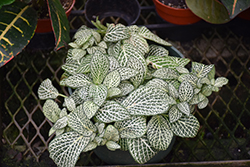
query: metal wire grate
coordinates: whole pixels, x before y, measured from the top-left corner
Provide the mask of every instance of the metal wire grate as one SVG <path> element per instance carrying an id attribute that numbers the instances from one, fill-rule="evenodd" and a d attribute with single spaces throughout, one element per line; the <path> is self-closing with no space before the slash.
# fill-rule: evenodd
<path id="1" fill-rule="evenodd" d="M 179 49 L 184 55 L 194 61 L 201 62 L 207 64 L 215 64 L 217 72 L 216 76 L 226 76 L 229 80 L 229 84 L 221 89 L 220 93 L 213 93 L 209 99 L 210 101 L 209 106 L 202 110 L 196 110 L 195 115 L 201 123 L 201 127 L 196 138 L 192 139 L 185 139 L 177 138 L 173 151 L 161 162 L 183 162 L 198 161 L 221 160 L 250 159 L 250 125 L 248 121 L 250 117 L 250 55 L 250 39 L 236 33 L 231 29 L 225 26 L 215 28 L 208 28 L 204 30 L 202 34 L 191 40 L 184 42 L 172 41 L 173 45 Z M 1 96 L 3 137 L 2 141 L 6 144 L 22 152 L 23 158 L 28 159 L 33 156 L 37 161 L 41 160 L 41 156 L 46 152 L 48 144 L 54 136 L 48 138 L 48 131 L 51 126 L 51 122 L 45 118 L 42 112 L 42 108 L 43 102 L 39 101 L 37 95 L 37 89 L 43 79 L 50 78 L 55 86 L 64 93 L 68 92 L 59 86 L 59 82 L 62 72 L 60 68 L 66 56 L 66 50 L 64 49 L 56 53 L 52 51 L 24 51 L 5 66 L 0 69 L 1 77 L 2 98 Z M 153 10 L 143 10 L 137 22 L 138 25 L 147 25 L 156 23 L 157 15 Z M 78 164 L 91 166 L 105 164 L 91 152 L 80 155 L 81 159 Z M 87 24 L 84 15 L 79 16 L 71 16 L 70 23 L 72 29 L 77 29 L 83 24 Z M 82 10 L 84 7 L 85 0 L 81 1 L 77 1 L 74 10 Z M 149 6 L 153 5 L 152 0 L 139 0 L 141 6 Z"/>

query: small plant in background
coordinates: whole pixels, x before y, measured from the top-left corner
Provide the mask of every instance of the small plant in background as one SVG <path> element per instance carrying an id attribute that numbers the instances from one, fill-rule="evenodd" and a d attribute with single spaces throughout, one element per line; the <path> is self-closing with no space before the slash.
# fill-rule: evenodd
<path id="1" fill-rule="evenodd" d="M 103 25 L 97 20 L 93 24 L 98 28 L 93 30 L 83 25 L 74 36 L 74 41 L 68 44 L 73 48 L 68 51 L 66 61 L 62 68 L 65 72 L 62 76 L 61 85 L 72 88 L 73 92 L 70 96 L 61 95 L 49 79 L 44 80 L 38 90 L 39 98 L 46 101 L 43 106 L 43 113 L 54 124 L 50 130 L 48 135 L 56 134 L 55 138 L 50 142 L 49 147 L 50 156 L 58 166 L 74 166 L 81 152 L 86 152 L 104 145 L 110 150 L 128 150 L 137 163 L 143 164 L 150 160 L 158 151 L 167 149 L 174 135 L 187 138 L 195 137 L 200 127 L 198 120 L 192 114 L 196 104 L 200 110 L 208 105 L 208 97 L 213 91 L 218 92 L 221 87 L 229 81 L 223 77 L 215 78 L 215 70 L 214 65 L 206 65 L 194 62 L 190 70 L 184 67 L 191 61 L 189 59 L 169 56 L 168 48 L 171 44 L 160 38 L 143 26 L 139 27 L 135 25 L 129 26 L 111 24 Z M 62 106 L 58 105 L 55 100 L 59 96 L 65 97 Z M 149 45 L 147 40 L 155 42 Z"/>

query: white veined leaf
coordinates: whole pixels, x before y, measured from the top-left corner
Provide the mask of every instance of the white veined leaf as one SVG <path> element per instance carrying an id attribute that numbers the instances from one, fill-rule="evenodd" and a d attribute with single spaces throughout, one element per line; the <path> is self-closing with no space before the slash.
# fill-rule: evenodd
<path id="1" fill-rule="evenodd" d="M 117 149 L 120 149 L 121 147 L 119 144 L 113 141 L 108 141 L 106 144 L 106 146 L 109 150 L 114 151 Z"/>
<path id="2" fill-rule="evenodd" d="M 204 84 L 210 85 L 211 83 L 211 81 L 206 77 L 202 77 L 204 78 L 199 78 L 197 82 L 201 82 L 199 83 Z"/>
<path id="3" fill-rule="evenodd" d="M 127 64 L 127 67 L 137 70 L 139 73 L 135 76 L 130 78 L 130 80 L 133 84 L 136 88 L 137 87 L 142 84 L 146 75 L 146 68 L 142 63 L 142 62 L 132 56 L 131 56 Z"/>
<path id="4" fill-rule="evenodd" d="M 96 113 L 99 108 L 99 106 L 92 101 L 85 101 L 83 104 L 84 112 L 88 119 L 91 119 Z"/>
<path id="5" fill-rule="evenodd" d="M 72 76 L 71 76 L 65 79 L 65 81 L 64 81 L 67 87 L 68 86 L 74 88 L 82 87 L 90 84 L 90 80 L 89 77 L 85 76 L 87 75 L 81 74 L 77 74 Z"/>
<path id="6" fill-rule="evenodd" d="M 125 39 L 129 38 L 130 36 L 129 32 L 127 27 L 121 24 L 116 24 L 118 25 L 113 24 L 109 24 L 105 35 L 103 39 L 106 42 L 114 42 Z"/>
<path id="7" fill-rule="evenodd" d="M 105 125 L 106 124 L 102 123 L 97 122 L 96 124 L 95 122 L 95 126 L 96 126 L 98 130 L 98 134 L 102 134 L 104 130 L 105 126 Z"/>
<path id="8" fill-rule="evenodd" d="M 132 68 L 125 67 L 121 67 L 116 69 L 119 73 L 121 77 L 121 81 L 126 80 L 137 75 L 138 74 L 140 73 L 136 70 Z"/>
<path id="9" fill-rule="evenodd" d="M 170 109 L 169 112 L 168 116 L 169 114 L 169 119 L 170 123 L 172 123 L 180 119 L 183 114 L 182 115 L 182 111 L 181 113 L 176 106 L 177 105 L 173 105 Z"/>
<path id="10" fill-rule="evenodd" d="M 113 71 L 107 74 L 103 82 L 103 86 L 104 84 L 107 88 L 108 89 L 109 89 L 113 87 L 117 87 L 120 83 L 121 79 L 121 77 L 118 71 L 116 70 Z"/>
<path id="11" fill-rule="evenodd" d="M 143 164 L 150 160 L 151 158 L 157 154 L 157 151 L 152 147 L 151 147 L 149 142 L 147 138 L 145 137 L 140 137 L 142 138 L 127 139 L 128 146 L 130 154 L 131 154 L 135 161 L 139 163 L 139 164 Z"/>
<path id="12" fill-rule="evenodd" d="M 76 35 L 74 43 L 75 43 L 79 46 L 81 46 L 89 40 L 92 36 L 92 34 L 91 30 L 87 29 L 84 30 L 80 31 L 79 30 L 76 34 Z"/>
<path id="13" fill-rule="evenodd" d="M 180 111 L 188 116 L 189 116 L 191 111 L 190 110 L 189 104 L 186 102 L 182 102 L 180 103 L 179 103 L 176 105 L 179 110 Z"/>
<path id="14" fill-rule="evenodd" d="M 128 151 L 127 139 L 125 138 L 120 138 L 120 141 L 119 139 L 118 143 L 121 147 L 120 150 L 124 151 Z"/>
<path id="15" fill-rule="evenodd" d="M 197 80 L 198 82 L 198 77 L 192 74 L 181 74 L 178 79 L 180 82 L 187 81 L 195 88 L 196 86 Z"/>
<path id="16" fill-rule="evenodd" d="M 89 89 L 89 97 L 92 97 L 93 98 L 93 102 L 99 106 L 101 106 L 103 104 L 107 97 L 107 91 L 108 91 L 106 86 L 102 85 L 96 85 L 92 84 Z"/>
<path id="17" fill-rule="evenodd" d="M 109 72 L 113 71 L 114 70 L 115 70 L 120 67 L 120 65 L 118 61 L 115 57 L 111 56 L 107 56 L 109 60 L 110 64 L 109 68 Z"/>
<path id="18" fill-rule="evenodd" d="M 168 86 L 169 91 L 168 91 L 170 96 L 175 99 L 178 99 L 179 95 L 179 94 L 176 88 L 174 88 L 176 87 L 172 85 L 174 84 L 169 83 Z"/>
<path id="19" fill-rule="evenodd" d="M 101 35 L 96 31 L 92 29 L 92 31 L 91 31 L 96 43 L 99 43 L 101 40 Z"/>
<path id="20" fill-rule="evenodd" d="M 87 98 L 85 99 L 81 99 L 79 95 L 78 96 L 79 90 L 82 88 L 77 88 L 77 90 L 76 88 L 70 96 L 72 98 L 73 98 L 76 105 L 82 104 Z"/>
<path id="21" fill-rule="evenodd" d="M 109 123 L 117 121 L 119 121 L 130 118 L 130 116 L 126 109 L 116 102 L 114 101 L 105 101 L 104 103 L 97 113 L 96 116 L 97 119 L 105 123 Z"/>
<path id="22" fill-rule="evenodd" d="M 75 98 L 82 99 L 80 100 L 82 103 L 90 98 L 89 95 L 88 91 L 89 92 L 90 85 L 85 85 L 87 86 L 84 86 L 79 89 L 75 90 L 78 96 Z"/>
<path id="23" fill-rule="evenodd" d="M 136 48 L 143 54 L 148 53 L 149 51 L 149 46 L 147 42 L 147 40 L 136 34 L 132 34 L 130 38 L 125 41 L 126 42 L 132 44 Z"/>
<path id="24" fill-rule="evenodd" d="M 52 128 L 54 127 L 52 126 L 49 131 L 48 136 L 51 136 L 55 131 L 56 133 L 56 129 Z"/>
<path id="25" fill-rule="evenodd" d="M 116 57 L 120 65 L 124 67 L 128 64 L 127 63 L 132 55 L 135 54 L 139 54 L 141 53 L 136 50 L 136 48 L 135 50 L 131 44 L 123 44 L 120 49 L 122 50 L 120 51 L 118 56 Z"/>
<path id="26" fill-rule="evenodd" d="M 171 128 L 168 121 L 160 115 L 156 115 L 152 117 L 148 123 L 147 128 L 147 137 L 150 144 L 150 146 L 151 146 L 158 150 L 166 150 L 171 142 L 173 137 L 173 133 L 171 130 Z"/>
<path id="27" fill-rule="evenodd" d="M 107 43 L 104 41 L 100 41 L 102 42 L 98 43 L 98 46 L 103 48 L 105 49 L 109 48 L 107 46 Z"/>
<path id="28" fill-rule="evenodd" d="M 66 116 L 64 117 L 63 117 L 57 120 L 55 123 L 52 127 L 52 128 L 56 130 L 61 129 L 67 126 L 68 122 L 68 118 Z"/>
<path id="29" fill-rule="evenodd" d="M 215 82 L 214 86 L 217 87 L 222 87 L 222 86 L 227 84 L 228 83 L 228 79 L 224 77 L 218 77 L 215 81 Z"/>
<path id="30" fill-rule="evenodd" d="M 119 121 L 115 122 L 114 126 L 118 129 L 120 133 L 120 137 L 123 138 L 137 138 L 143 136 L 146 132 L 147 131 L 146 118 L 143 116 L 133 116 L 129 119 L 123 120 L 124 121 Z"/>
<path id="31" fill-rule="evenodd" d="M 77 107 L 75 111 L 71 112 L 68 116 L 68 126 L 79 133 L 84 136 L 91 136 L 94 132 L 98 131 L 97 130 L 96 126 L 92 123 L 92 121 L 88 119 L 84 112 L 84 109 L 83 104 Z"/>
<path id="32" fill-rule="evenodd" d="M 214 79 L 215 75 L 215 67 L 213 67 L 210 71 L 207 76 L 209 80 L 210 80 Z"/>
<path id="33" fill-rule="evenodd" d="M 213 86 L 211 85 L 206 85 L 202 87 L 201 92 L 202 94 L 206 96 L 210 96 L 212 94 L 212 90 Z"/>
<path id="34" fill-rule="evenodd" d="M 93 47 L 88 47 L 87 50 L 88 54 L 92 55 L 93 54 L 97 51 L 99 51 L 104 54 L 106 54 L 106 49 L 99 46 L 91 46 Z"/>
<path id="35" fill-rule="evenodd" d="M 117 42 L 115 44 L 111 44 L 108 48 L 108 52 L 107 50 L 109 56 L 114 56 L 112 57 L 118 58 L 118 56 L 121 50 L 121 41 L 119 41 Z"/>
<path id="36" fill-rule="evenodd" d="M 171 44 L 164 40 L 159 37 L 153 33 L 147 28 L 144 26 L 143 26 L 139 28 L 139 30 L 138 34 L 144 38 L 155 42 L 159 44 L 161 44 L 167 46 L 171 46 Z"/>
<path id="37" fill-rule="evenodd" d="M 205 99 L 198 103 L 198 108 L 201 109 L 205 108 L 208 104 L 209 102 L 208 98 L 205 98 Z"/>
<path id="38" fill-rule="evenodd" d="M 50 79 L 45 79 L 47 80 L 44 80 L 41 84 L 38 89 L 38 93 L 39 99 L 43 100 L 48 99 L 55 99 L 59 94 L 58 90 L 52 85 L 52 83 Z"/>
<path id="39" fill-rule="evenodd" d="M 119 95 L 124 96 L 128 94 L 134 90 L 134 86 L 129 82 L 128 81 L 124 81 L 120 83 L 118 87 L 121 91 L 121 94 Z"/>
<path id="40" fill-rule="evenodd" d="M 173 132 L 176 136 L 188 138 L 194 137 L 196 136 L 199 129 L 200 125 L 196 117 L 190 114 L 189 116 L 185 115 L 184 115 L 178 120 L 172 123 L 171 124 L 171 128 Z"/>
<path id="41" fill-rule="evenodd" d="M 161 57 L 168 56 L 169 52 L 168 50 L 161 46 L 152 44 L 152 45 L 149 46 L 149 51 L 145 56 L 146 58 L 150 56 L 154 56 Z"/>
<path id="42" fill-rule="evenodd" d="M 72 59 L 68 61 L 67 60 L 69 59 L 66 59 L 66 63 L 62 65 L 62 67 L 61 68 L 66 72 L 72 75 L 76 74 L 76 71 L 79 65 L 79 61 L 75 60 L 72 60 Z"/>
<path id="43" fill-rule="evenodd" d="M 86 55 L 86 51 L 81 49 L 70 49 L 68 52 L 68 57 L 72 58 L 74 60 L 78 60 L 78 61 Z"/>
<path id="44" fill-rule="evenodd" d="M 46 101 L 43 106 L 43 112 L 46 118 L 47 118 L 52 122 L 54 123 L 59 119 L 61 110 L 56 102 L 50 99 L 46 100 Z"/>
<path id="45" fill-rule="evenodd" d="M 188 74 L 189 72 L 189 70 L 187 68 L 183 67 L 177 67 L 175 68 L 179 73 L 184 74 Z"/>
<path id="46" fill-rule="evenodd" d="M 162 69 L 158 69 L 151 75 L 154 77 L 164 79 L 177 79 L 179 75 L 175 70 L 168 68 L 160 68 Z"/>
<path id="47" fill-rule="evenodd" d="M 182 102 L 187 101 L 185 102 L 189 102 L 192 98 L 194 94 L 193 88 L 191 84 L 187 81 L 183 81 L 180 85 L 178 91 L 179 96 L 179 100 Z"/>
<path id="48" fill-rule="evenodd" d="M 122 93 L 121 89 L 116 87 L 113 87 L 109 89 L 108 88 L 107 97 L 112 97 L 110 98 L 117 96 L 118 96 Z"/>
<path id="49" fill-rule="evenodd" d="M 91 62 L 90 67 L 91 74 L 93 78 L 93 82 L 96 84 L 101 84 L 103 80 L 107 74 L 109 70 L 109 61 L 107 57 L 102 53 L 100 51 L 96 51 L 92 58 Z"/>
<path id="50" fill-rule="evenodd" d="M 75 110 L 76 106 L 76 105 L 73 98 L 71 97 L 67 97 L 63 99 L 65 100 L 64 101 L 66 106 L 69 111 L 71 111 Z"/>
<path id="51" fill-rule="evenodd" d="M 148 86 L 158 88 L 165 91 L 166 92 L 168 92 L 168 83 L 161 79 L 155 78 L 151 80 L 145 85 Z"/>
<path id="52" fill-rule="evenodd" d="M 219 87 L 213 86 L 212 89 L 212 91 L 217 92 L 219 91 Z"/>
<path id="53" fill-rule="evenodd" d="M 134 33 L 138 33 L 139 29 L 140 28 L 136 25 L 129 25 L 131 26 L 127 26 L 127 27 L 131 33 L 136 34 Z"/>
<path id="54" fill-rule="evenodd" d="M 78 46 L 75 42 L 71 42 L 67 44 L 73 48 L 79 48 L 81 46 Z"/>
<path id="55" fill-rule="evenodd" d="M 206 97 L 207 96 L 205 96 L 201 93 L 197 93 L 199 94 L 195 94 L 191 100 L 188 102 L 192 105 L 197 104 L 204 100 Z"/>
<path id="56" fill-rule="evenodd" d="M 75 39 L 82 36 L 83 35 L 82 32 L 83 31 L 87 29 L 89 29 L 86 25 L 82 25 L 77 31 L 74 35 L 73 38 L 74 39 Z"/>
<path id="57" fill-rule="evenodd" d="M 54 132 L 56 132 L 56 136 L 58 136 L 64 133 L 65 129 L 66 128 L 61 128 L 63 129 L 59 129 Z"/>
<path id="58" fill-rule="evenodd" d="M 182 58 L 171 56 L 160 57 L 158 56 L 148 56 L 146 60 L 147 64 L 151 64 L 153 68 L 157 69 L 164 68 L 162 67 L 174 69 L 177 67 L 183 67 L 187 65 L 190 61 L 190 60 L 186 58 Z"/>
<path id="59" fill-rule="evenodd" d="M 84 148 L 82 152 L 87 152 L 93 150 L 98 146 L 97 143 L 93 142 L 89 142 L 89 144 Z"/>
<path id="60" fill-rule="evenodd" d="M 92 57 L 92 55 L 86 55 L 80 63 L 80 66 L 79 64 L 75 72 L 76 73 L 80 73 L 85 74 L 90 72 L 90 64 Z"/>
<path id="61" fill-rule="evenodd" d="M 119 138 L 119 133 L 118 129 L 117 129 L 112 125 L 108 125 L 105 130 L 103 138 L 107 139 L 108 141 L 112 141 L 116 142 L 118 141 L 120 137 Z"/>
<path id="62" fill-rule="evenodd" d="M 169 107 L 169 97 L 166 92 L 160 89 L 155 88 L 145 86 L 147 87 L 142 87 L 137 89 L 130 94 L 129 95 L 121 104 L 126 108 L 131 115 L 154 115 L 163 113 L 167 111 Z"/>
<path id="63" fill-rule="evenodd" d="M 59 116 L 61 118 L 65 116 L 67 116 L 67 109 L 65 108 L 63 108 L 60 113 Z"/>
<path id="64" fill-rule="evenodd" d="M 49 150 L 50 156 L 56 164 L 60 167 L 74 167 L 77 161 L 80 154 L 83 150 L 88 144 L 90 140 L 90 137 L 83 136 L 78 133 L 74 131 L 70 132 L 68 132 L 60 135 L 55 138 L 50 142 L 48 150 Z"/>
<path id="65" fill-rule="evenodd" d="M 214 67 L 214 65 L 205 65 L 201 63 L 196 62 L 192 62 L 192 73 L 194 74 L 199 78 L 205 77 Z"/>

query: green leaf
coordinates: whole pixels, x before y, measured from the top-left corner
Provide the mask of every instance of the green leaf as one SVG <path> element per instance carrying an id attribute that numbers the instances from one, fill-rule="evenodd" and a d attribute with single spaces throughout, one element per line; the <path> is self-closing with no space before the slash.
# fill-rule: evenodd
<path id="1" fill-rule="evenodd" d="M 205 99 L 198 103 L 198 108 L 201 109 L 205 108 L 208 104 L 209 102 L 208 98 L 205 98 Z"/>
<path id="2" fill-rule="evenodd" d="M 120 139 L 119 135 L 119 131 L 112 125 L 108 125 L 106 129 L 105 130 L 103 138 L 107 139 L 108 141 L 112 141 L 116 142 Z"/>
<path id="3" fill-rule="evenodd" d="M 129 38 L 130 34 L 129 36 L 128 28 L 125 26 L 121 24 L 116 24 L 118 25 L 113 24 L 109 24 L 105 35 L 103 39 L 106 42 L 114 42 L 125 39 Z"/>
<path id="4" fill-rule="evenodd" d="M 210 23 L 217 24 L 221 24 L 230 21 L 229 15 L 227 10 L 223 4 L 216 0 L 202 0 L 204 1 L 196 0 L 186 0 L 186 3 L 188 7 L 193 13 L 206 21 Z"/>
<path id="5" fill-rule="evenodd" d="M 199 94 L 195 94 L 191 100 L 188 102 L 193 105 L 196 104 L 200 103 L 202 101 L 207 97 L 205 96 L 201 93 L 197 93 Z"/>
<path id="6" fill-rule="evenodd" d="M 101 106 L 103 104 L 107 97 L 107 91 L 108 91 L 106 86 L 102 85 L 96 85 L 92 84 L 89 89 L 89 97 L 92 97 L 93 98 L 93 102 L 99 106 Z"/>
<path id="7" fill-rule="evenodd" d="M 192 73 L 194 74 L 199 78 L 205 77 L 214 67 L 213 63 L 212 65 L 205 65 L 201 63 L 193 62 L 192 63 Z"/>
<path id="8" fill-rule="evenodd" d="M 97 119 L 105 123 L 109 123 L 117 121 L 119 121 L 130 118 L 130 116 L 126 109 L 123 107 L 118 103 L 114 101 L 105 101 L 104 103 L 97 113 L 96 116 Z"/>
<path id="9" fill-rule="evenodd" d="M 108 141 L 106 144 L 107 148 L 112 151 L 116 151 L 114 150 L 119 149 L 122 147 L 120 145 L 113 141 Z"/>
<path id="10" fill-rule="evenodd" d="M 74 111 L 76 107 L 76 105 L 73 98 L 69 97 L 67 97 L 63 100 L 65 100 L 65 104 L 68 110 L 70 111 Z"/>
<path id="11" fill-rule="evenodd" d="M 93 82 L 96 84 L 101 84 L 103 80 L 106 76 L 109 70 L 109 61 L 107 57 L 102 53 L 100 51 L 96 51 L 92 58 L 91 62 L 90 67 L 91 74 L 93 78 Z"/>
<path id="12" fill-rule="evenodd" d="M 206 96 L 210 96 L 212 93 L 212 87 L 214 86 L 210 85 L 206 85 L 202 87 L 201 93 Z"/>
<path id="13" fill-rule="evenodd" d="M 127 140 L 128 146 L 130 154 L 131 154 L 135 161 L 139 163 L 139 164 L 143 164 L 150 160 L 155 154 L 156 156 L 157 151 L 152 147 L 151 147 L 149 142 L 147 138 L 145 137 L 140 137 L 142 138 L 128 139 Z"/>
<path id="14" fill-rule="evenodd" d="M 69 43 L 70 41 L 70 35 L 69 37 L 70 28 L 69 24 L 65 11 L 62 6 L 60 2 L 60 0 L 47 0 L 48 6 L 48 8 L 54 32 L 56 43 L 56 49 L 59 49 L 64 46 L 65 43 Z"/>
<path id="15" fill-rule="evenodd" d="M 98 146 L 97 143 L 93 142 L 89 142 L 89 144 L 84 148 L 83 152 L 87 152 L 93 150 Z"/>
<path id="16" fill-rule="evenodd" d="M 178 90 L 179 96 L 179 100 L 182 102 L 189 102 L 192 98 L 194 94 L 193 88 L 191 84 L 187 81 L 183 81 L 180 85 Z"/>
<path id="17" fill-rule="evenodd" d="M 149 51 L 145 56 L 146 58 L 150 56 L 160 57 L 164 57 L 169 55 L 169 51 L 163 47 L 161 46 L 152 44 L 152 45 L 149 46 Z"/>
<path id="18" fill-rule="evenodd" d="M 71 76 L 65 79 L 65 85 L 70 87 L 73 88 L 77 88 L 87 86 L 90 84 L 90 80 L 89 77 L 85 76 L 87 75 L 81 74 L 78 74 Z"/>
<path id="19" fill-rule="evenodd" d="M 165 45 L 166 46 L 171 46 L 171 44 L 164 40 L 159 37 L 151 32 L 151 31 L 144 26 L 143 26 L 139 28 L 139 30 L 138 34 L 144 38 L 155 42 L 159 44 Z"/>
<path id="20" fill-rule="evenodd" d="M 147 128 L 147 137 L 151 146 L 158 150 L 166 150 L 171 142 L 173 137 L 173 133 L 171 130 L 171 128 L 167 120 L 165 119 L 160 115 L 156 115 L 152 117 L 148 123 Z"/>
<path id="21" fill-rule="evenodd" d="M 61 129 L 67 126 L 68 122 L 68 118 L 66 116 L 64 117 L 63 117 L 57 120 L 55 123 L 52 127 L 52 128 L 56 130 Z"/>
<path id="22" fill-rule="evenodd" d="M 121 77 L 121 81 L 126 80 L 137 75 L 138 74 L 140 73 L 136 70 L 131 68 L 125 67 L 119 67 L 121 68 L 117 68 L 117 70 L 119 73 Z"/>
<path id="23" fill-rule="evenodd" d="M 227 84 L 228 83 L 228 79 L 224 77 L 218 77 L 215 81 L 215 82 L 214 86 L 217 87 L 222 87 L 222 86 Z"/>
<path id="24" fill-rule="evenodd" d="M 199 129 L 200 125 L 196 117 L 192 115 L 186 116 L 187 115 L 183 115 L 180 119 L 172 123 L 171 124 L 171 128 L 173 132 L 176 136 L 188 138 L 194 137 L 196 136 Z"/>
<path id="25" fill-rule="evenodd" d="M 182 102 L 180 103 L 179 103 L 176 105 L 179 110 L 180 111 L 188 116 L 189 116 L 191 111 L 190 110 L 189 104 L 186 102 Z"/>
<path id="26" fill-rule="evenodd" d="M 83 150 L 88 144 L 90 140 L 90 137 L 83 136 L 78 133 L 74 131 L 71 131 L 58 136 L 51 141 L 49 145 L 49 150 L 50 156 L 57 165 L 62 167 L 65 166 L 70 167 L 74 167 L 77 161 L 80 154 Z"/>
<path id="27" fill-rule="evenodd" d="M 119 72 L 117 70 L 113 70 L 115 71 L 110 72 L 105 78 L 103 82 L 103 86 L 104 84 L 107 88 L 108 89 L 115 87 L 116 87 L 120 84 L 121 78 Z"/>
<path id="28" fill-rule="evenodd" d="M 59 94 L 58 90 L 53 86 L 51 80 L 49 79 L 45 79 L 47 80 L 44 80 L 41 84 L 38 89 L 38 95 L 39 99 L 43 100 L 47 99 L 51 99 L 49 98 L 53 99 L 57 98 L 57 97 Z"/>
<path id="29" fill-rule="evenodd" d="M 70 58 L 74 60 L 78 60 L 78 61 L 83 58 L 86 54 L 86 51 L 81 49 L 69 49 L 68 53 L 67 58 Z"/>
<path id="30" fill-rule="evenodd" d="M 164 68 L 162 67 L 174 69 L 177 67 L 183 67 L 187 65 L 190 61 L 190 60 L 186 58 L 182 58 L 170 56 L 158 57 L 160 56 L 148 56 L 146 60 L 147 64 L 151 64 L 153 68 L 157 69 Z"/>
<path id="31" fill-rule="evenodd" d="M 121 89 L 116 87 L 111 87 L 113 88 L 108 89 L 107 97 L 114 97 L 120 95 L 122 93 Z"/>
<path id="32" fill-rule="evenodd" d="M 182 115 L 182 111 L 181 113 L 175 104 L 174 106 L 171 107 L 169 111 L 169 119 L 170 123 L 172 123 L 180 119 L 183 114 Z"/>
<path id="33" fill-rule="evenodd" d="M 84 136 L 91 136 L 94 132 L 98 131 L 97 130 L 96 126 L 92 123 L 92 121 L 88 119 L 84 112 L 84 109 L 83 104 L 81 105 L 79 105 L 74 112 L 71 112 L 68 116 L 68 126 L 79 133 Z"/>
<path id="34" fill-rule="evenodd" d="M 146 118 L 143 116 L 132 116 L 131 118 L 126 120 L 120 121 L 115 122 L 114 126 L 118 129 L 121 138 L 137 138 L 143 136 L 146 132 L 147 131 Z"/>
<path id="35" fill-rule="evenodd" d="M 91 119 L 96 113 L 99 108 L 99 106 L 92 101 L 87 101 L 85 102 L 84 102 L 83 106 L 85 115 L 86 115 L 88 119 Z"/>
<path id="36" fill-rule="evenodd" d="M 55 123 L 59 118 L 61 110 L 58 105 L 57 103 L 50 99 L 46 100 L 46 101 L 43 106 L 43 112 L 46 118 L 47 117 L 51 122 Z"/>
<path id="37" fill-rule="evenodd" d="M 36 28 L 37 20 L 37 15 L 35 10 L 29 6 L 24 3 L 20 2 L 14 2 L 14 3 L 2 7 L 0 11 L 0 21 L 1 25 L 0 30 L 0 67 L 4 65 L 8 62 L 16 55 L 28 44 L 30 40 L 33 36 Z M 9 4 L 6 0 L 4 4 Z"/>
<path id="38" fill-rule="evenodd" d="M 178 78 L 178 74 L 175 70 L 168 68 L 162 68 L 157 70 L 151 75 L 154 77 L 162 79 L 171 79 L 169 80 L 173 79 L 177 79 Z"/>
<path id="39" fill-rule="evenodd" d="M 132 92 L 121 104 L 126 108 L 131 115 L 154 115 L 163 113 L 167 111 L 169 107 L 169 100 L 168 102 L 169 97 L 166 92 L 160 89 L 155 88 L 151 87 L 141 87 Z"/>
<path id="40" fill-rule="evenodd" d="M 166 92 L 168 92 L 168 83 L 161 79 L 155 78 L 151 80 L 145 85 L 148 86 L 158 88 Z"/>
<path id="41" fill-rule="evenodd" d="M 188 74 L 189 72 L 189 70 L 187 68 L 183 67 L 176 67 L 175 69 L 181 74 Z"/>
<path id="42" fill-rule="evenodd" d="M 1 8 L 1 7 L 5 5 L 9 5 L 14 2 L 16 1 L 14 0 L 1 0 L 0 3 L 0 10 Z"/>

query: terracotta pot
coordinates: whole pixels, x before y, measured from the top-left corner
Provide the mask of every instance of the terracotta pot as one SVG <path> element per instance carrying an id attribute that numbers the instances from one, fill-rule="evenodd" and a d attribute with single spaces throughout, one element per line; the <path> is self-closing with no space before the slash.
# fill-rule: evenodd
<path id="1" fill-rule="evenodd" d="M 247 9 L 239 14 L 238 17 L 246 20 L 250 20 L 250 8 Z"/>
<path id="2" fill-rule="evenodd" d="M 159 16 L 166 21 L 174 24 L 183 25 L 192 24 L 197 22 L 201 20 L 201 18 L 200 18 L 194 14 L 192 12 L 190 9 L 182 9 L 170 7 L 162 3 L 158 0 L 153 0 L 153 1 L 155 5 L 156 10 Z"/>
<path id="3" fill-rule="evenodd" d="M 35 29 L 36 34 L 37 33 L 46 33 L 51 32 L 53 31 L 51 23 L 51 20 L 49 19 L 38 19 L 36 31 Z M 73 0 L 73 2 L 69 9 L 66 11 L 66 16 L 68 17 L 70 14 L 73 7 L 75 3 L 75 0 Z"/>

